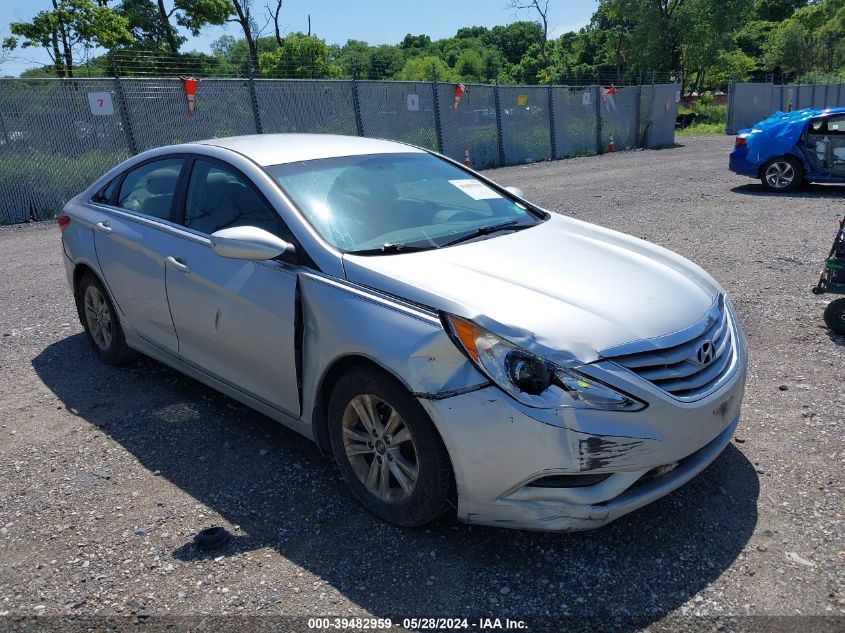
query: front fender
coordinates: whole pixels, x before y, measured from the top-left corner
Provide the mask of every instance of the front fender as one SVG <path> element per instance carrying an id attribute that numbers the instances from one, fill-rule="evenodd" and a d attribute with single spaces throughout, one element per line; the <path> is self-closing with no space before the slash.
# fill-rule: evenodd
<path id="1" fill-rule="evenodd" d="M 304 415 L 313 415 L 321 383 L 333 364 L 348 356 L 364 357 L 388 371 L 404 384 L 416 397 L 437 399 L 485 385 L 488 381 L 453 344 L 433 311 L 357 285 L 317 274 L 303 273 L 300 277 L 300 294 L 302 305 L 302 382 Z"/>

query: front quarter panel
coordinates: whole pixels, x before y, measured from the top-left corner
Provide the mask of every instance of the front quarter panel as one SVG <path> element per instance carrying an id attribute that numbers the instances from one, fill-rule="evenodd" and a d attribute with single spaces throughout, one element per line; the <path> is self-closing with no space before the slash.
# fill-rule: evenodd
<path id="1" fill-rule="evenodd" d="M 437 399 L 483 386 L 488 382 L 452 343 L 434 312 L 408 304 L 365 288 L 318 274 L 304 273 L 300 275 L 303 337 L 303 412 L 314 412 L 320 383 L 334 363 L 350 356 L 363 357 L 380 366 L 400 380 L 416 397 Z"/>

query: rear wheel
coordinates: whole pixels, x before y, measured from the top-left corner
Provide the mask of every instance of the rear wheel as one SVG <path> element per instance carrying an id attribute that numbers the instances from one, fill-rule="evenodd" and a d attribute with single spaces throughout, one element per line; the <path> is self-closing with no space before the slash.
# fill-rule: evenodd
<path id="1" fill-rule="evenodd" d="M 845 298 L 839 298 L 830 303 L 825 310 L 824 315 L 824 319 L 826 324 L 829 329 L 837 334 L 845 334 Z"/>
<path id="2" fill-rule="evenodd" d="M 91 344 L 98 355 L 106 364 L 119 365 L 128 362 L 136 357 L 137 353 L 126 345 L 124 334 L 114 307 L 102 284 L 91 272 L 84 274 L 80 281 L 77 291 L 76 302 L 80 320 Z"/>
<path id="3" fill-rule="evenodd" d="M 784 156 L 772 159 L 765 163 L 761 169 L 761 182 L 766 190 L 774 192 L 786 192 L 793 191 L 799 187 L 803 181 L 804 172 L 803 167 L 800 162 L 796 158 L 788 156 Z"/>
<path id="4" fill-rule="evenodd" d="M 387 521 L 401 526 L 414 527 L 429 523 L 445 511 L 452 478 L 450 462 L 443 442 L 422 406 L 396 379 L 384 372 L 369 368 L 352 369 L 339 379 L 330 398 L 328 423 L 332 451 L 346 483 L 356 498 L 372 513 Z"/>

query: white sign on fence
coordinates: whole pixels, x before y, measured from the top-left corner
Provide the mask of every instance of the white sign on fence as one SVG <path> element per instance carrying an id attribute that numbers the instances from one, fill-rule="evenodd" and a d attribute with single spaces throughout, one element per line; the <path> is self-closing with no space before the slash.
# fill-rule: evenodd
<path id="1" fill-rule="evenodd" d="M 415 94 L 407 94 L 406 97 L 406 103 L 408 111 L 419 111 L 419 96 Z"/>
<path id="2" fill-rule="evenodd" d="M 88 95 L 89 106 L 92 114 L 96 116 L 113 115 L 114 110 L 111 92 L 90 92 Z"/>
<path id="3" fill-rule="evenodd" d="M 591 92 L 587 91 L 586 91 L 582 93 L 582 104 L 583 106 L 587 106 L 591 105 L 592 101 L 592 97 Z"/>

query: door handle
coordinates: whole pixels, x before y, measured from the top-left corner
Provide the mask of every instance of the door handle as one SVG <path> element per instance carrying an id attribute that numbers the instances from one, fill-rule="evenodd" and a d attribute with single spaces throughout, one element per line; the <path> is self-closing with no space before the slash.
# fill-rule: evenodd
<path id="1" fill-rule="evenodd" d="M 175 257 L 169 255 L 166 259 L 167 264 L 179 271 L 185 273 L 190 273 L 191 270 L 189 266 Z"/>
<path id="2" fill-rule="evenodd" d="M 109 221 L 102 221 L 95 224 L 96 229 L 105 234 L 110 234 L 113 230 L 110 225 Z"/>

